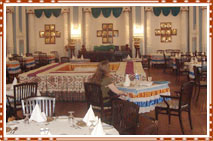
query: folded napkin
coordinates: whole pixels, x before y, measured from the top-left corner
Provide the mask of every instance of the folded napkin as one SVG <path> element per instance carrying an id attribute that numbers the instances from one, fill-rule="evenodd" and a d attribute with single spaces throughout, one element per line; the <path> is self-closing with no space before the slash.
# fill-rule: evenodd
<path id="1" fill-rule="evenodd" d="M 203 55 L 204 55 L 204 52 L 200 53 Z"/>
<path id="2" fill-rule="evenodd" d="M 13 90 L 13 86 L 17 84 L 17 80 L 15 76 L 11 86 L 10 90 Z"/>
<path id="3" fill-rule="evenodd" d="M 193 56 L 193 53 L 191 51 L 190 56 Z"/>
<path id="4" fill-rule="evenodd" d="M 147 81 L 143 81 L 139 84 L 142 86 L 146 86 L 148 87 L 152 86 L 153 82 Z"/>
<path id="5" fill-rule="evenodd" d="M 85 59 L 84 58 L 82 54 L 81 56 L 81 60 Z"/>
<path id="6" fill-rule="evenodd" d="M 126 73 L 125 82 L 122 84 L 127 87 L 130 86 L 130 81 L 128 73 L 127 75 Z"/>
<path id="7" fill-rule="evenodd" d="M 75 59 L 75 56 L 73 54 L 72 59 Z"/>
<path id="8" fill-rule="evenodd" d="M 91 121 L 92 120 L 96 121 L 98 119 L 96 118 L 91 105 L 90 106 L 90 107 L 83 119 L 83 120 L 87 125 L 88 126 L 92 125 L 91 124 L 90 120 Z"/>
<path id="9" fill-rule="evenodd" d="M 35 107 L 36 108 L 34 108 L 30 118 L 30 121 L 35 120 L 33 121 L 39 122 L 43 122 L 47 121 L 47 120 L 46 116 L 44 112 L 41 112 L 41 110 L 39 106 L 38 105 L 37 103 Z"/>
<path id="10" fill-rule="evenodd" d="M 105 133 L 102 126 L 101 120 L 99 118 L 98 123 L 93 130 L 91 134 L 92 135 L 97 135 L 95 136 L 100 135 L 105 135 Z"/>
<path id="11" fill-rule="evenodd" d="M 128 54 L 127 59 L 131 59 L 131 58 Z"/>

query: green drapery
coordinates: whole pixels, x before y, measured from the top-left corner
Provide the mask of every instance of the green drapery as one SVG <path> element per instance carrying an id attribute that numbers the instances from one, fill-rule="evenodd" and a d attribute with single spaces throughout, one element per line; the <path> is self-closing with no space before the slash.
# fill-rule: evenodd
<path id="1" fill-rule="evenodd" d="M 111 12 L 113 12 L 113 16 L 116 18 L 118 18 L 122 12 L 122 8 L 91 8 L 92 10 L 92 14 L 94 18 L 98 18 L 100 15 L 102 11 L 103 16 L 106 18 L 108 18 L 111 14 Z"/>
<path id="2" fill-rule="evenodd" d="M 44 15 L 48 18 L 50 18 L 52 14 L 56 17 L 58 17 L 61 13 L 61 9 L 36 9 L 35 11 L 34 9 L 36 17 L 39 18 L 41 17 L 43 12 L 44 12 Z"/>
<path id="3" fill-rule="evenodd" d="M 92 8 L 91 11 L 92 9 L 92 14 L 94 18 L 98 18 L 99 17 L 101 13 L 101 9 L 99 8 Z"/>
<path id="4" fill-rule="evenodd" d="M 155 16 L 159 16 L 161 13 L 162 12 L 164 16 L 168 16 L 170 13 L 171 12 L 173 16 L 177 16 L 178 15 L 180 11 L 180 7 L 153 7 L 153 11 L 155 15 Z"/>
<path id="5" fill-rule="evenodd" d="M 116 18 L 118 18 L 122 12 L 122 8 L 114 8 L 112 9 L 113 13 L 113 16 Z"/>
<path id="6" fill-rule="evenodd" d="M 102 8 L 101 11 L 102 9 L 102 13 L 105 18 L 108 18 L 111 14 L 111 10 L 113 9 L 109 8 Z"/>

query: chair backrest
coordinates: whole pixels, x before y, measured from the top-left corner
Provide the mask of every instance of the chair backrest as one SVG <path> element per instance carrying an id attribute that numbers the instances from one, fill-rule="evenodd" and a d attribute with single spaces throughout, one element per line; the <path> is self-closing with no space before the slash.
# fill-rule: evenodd
<path id="1" fill-rule="evenodd" d="M 20 84 L 14 85 L 14 105 L 16 108 L 16 105 L 21 103 L 21 99 L 22 100 L 29 97 L 34 96 L 38 95 L 37 94 L 37 85 L 38 87 L 37 83 L 22 83 Z"/>
<path id="2" fill-rule="evenodd" d="M 27 57 L 32 56 L 34 55 L 31 53 L 26 53 L 26 55 Z"/>
<path id="3" fill-rule="evenodd" d="M 112 125 L 118 130 L 120 134 L 135 134 L 135 130 L 137 126 L 139 114 L 139 106 L 132 102 L 121 100 L 114 100 L 112 103 Z"/>
<path id="4" fill-rule="evenodd" d="M 85 94 L 88 106 L 89 108 L 89 105 L 98 106 L 103 107 L 103 100 L 101 86 L 102 85 L 90 82 L 84 82 Z"/>
<path id="5" fill-rule="evenodd" d="M 193 92 L 193 90 L 194 82 L 192 81 L 188 81 L 190 82 L 186 82 L 182 84 L 181 89 L 180 95 L 179 108 L 181 108 L 183 106 L 188 104 L 189 105 L 191 104 L 191 100 Z"/>
<path id="6" fill-rule="evenodd" d="M 61 57 L 61 63 L 63 63 L 70 62 L 70 58 L 68 57 Z"/>
<path id="7" fill-rule="evenodd" d="M 159 53 L 163 54 L 164 52 L 164 50 L 157 50 L 157 53 Z"/>
<path id="8" fill-rule="evenodd" d="M 35 108 L 35 107 L 37 103 L 41 110 L 42 113 L 43 111 L 46 115 L 47 116 L 54 116 L 55 114 L 55 98 L 53 97 L 45 97 L 47 96 L 43 97 L 44 96 L 40 97 L 40 96 L 38 97 L 30 97 L 23 100 L 22 101 L 22 106 L 23 114 L 29 114 L 31 115 L 34 108 Z"/>

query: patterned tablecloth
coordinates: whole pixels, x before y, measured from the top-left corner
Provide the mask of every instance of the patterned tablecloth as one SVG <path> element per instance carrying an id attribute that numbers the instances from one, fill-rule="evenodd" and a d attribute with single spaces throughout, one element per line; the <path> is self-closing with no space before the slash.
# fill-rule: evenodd
<path id="1" fill-rule="evenodd" d="M 95 71 L 94 67 L 97 67 L 98 63 L 90 62 L 86 63 L 53 63 L 42 67 L 19 75 L 20 82 L 37 82 L 38 84 L 38 89 L 42 92 L 50 91 L 48 92 L 57 91 L 84 93 L 84 82 L 88 81 L 89 78 L 91 78 Z M 131 67 L 128 67 L 128 62 L 111 62 L 110 65 L 111 71 L 112 69 L 111 74 L 114 79 L 114 82 L 118 83 L 122 81 L 124 81 L 125 74 L 127 73 L 131 76 L 129 77 L 134 77 L 134 73 L 138 73 L 138 74 L 146 77 L 146 74 L 140 62 L 136 62 L 132 63 Z"/>
<path id="2" fill-rule="evenodd" d="M 21 72 L 20 64 L 19 61 L 14 60 L 12 61 L 7 60 L 6 63 L 7 69 L 9 74 L 16 74 Z"/>
<path id="3" fill-rule="evenodd" d="M 70 58 L 70 62 L 90 62 L 90 59 L 74 59 Z"/>
<path id="4" fill-rule="evenodd" d="M 125 87 L 120 84 L 116 85 L 118 89 L 119 89 L 129 94 L 130 96 L 130 98 L 128 100 L 135 103 L 140 107 L 139 112 L 140 113 L 144 113 L 149 112 L 155 108 L 155 105 L 163 101 L 163 98 L 159 96 L 162 95 L 170 95 L 170 89 L 168 85 L 168 81 L 157 81 L 152 84 L 152 86 L 145 86 L 139 84 L 144 84 L 143 83 L 143 81 L 142 81 L 138 83 L 139 85 L 137 86 L 135 86 Z"/>

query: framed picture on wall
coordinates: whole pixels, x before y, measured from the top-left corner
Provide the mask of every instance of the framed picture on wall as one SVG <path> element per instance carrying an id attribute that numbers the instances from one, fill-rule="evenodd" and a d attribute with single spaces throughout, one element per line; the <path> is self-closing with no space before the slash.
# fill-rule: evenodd
<path id="1" fill-rule="evenodd" d="M 101 37 L 102 36 L 102 32 L 103 31 L 99 30 L 97 32 L 97 37 Z"/>
<path id="2" fill-rule="evenodd" d="M 39 33 L 39 37 L 42 38 L 44 38 L 44 31 L 40 31 Z"/>
<path id="3" fill-rule="evenodd" d="M 46 24 L 45 27 L 45 31 L 49 31 L 50 29 L 50 25 Z"/>
<path id="4" fill-rule="evenodd" d="M 113 43 L 113 38 L 112 37 L 108 37 L 108 43 Z"/>
<path id="5" fill-rule="evenodd" d="M 51 32 L 51 36 L 55 36 L 55 32 Z"/>
<path id="6" fill-rule="evenodd" d="M 108 31 L 108 37 L 112 37 L 113 35 L 113 31 Z"/>
<path id="7" fill-rule="evenodd" d="M 50 44 L 50 38 L 45 38 L 45 44 Z"/>
<path id="8" fill-rule="evenodd" d="M 55 37 L 51 37 L 50 40 L 50 44 L 55 44 Z"/>
<path id="9" fill-rule="evenodd" d="M 107 30 L 108 28 L 108 24 L 104 23 L 103 25 L 102 23 L 102 28 L 103 30 Z"/>
<path id="10" fill-rule="evenodd" d="M 103 37 L 102 40 L 103 45 L 104 44 L 108 43 L 107 37 Z"/>
<path id="11" fill-rule="evenodd" d="M 107 35 L 107 31 L 103 31 L 102 34 L 103 37 L 106 37 Z"/>
<path id="12" fill-rule="evenodd" d="M 45 32 L 45 37 L 50 37 L 50 32 Z"/>
<path id="13" fill-rule="evenodd" d="M 160 29 L 155 29 L 155 34 L 156 36 L 160 36 L 161 34 L 161 33 Z"/>
<path id="14" fill-rule="evenodd" d="M 119 31 L 118 30 L 114 30 L 113 32 L 113 36 L 116 37 L 120 36 L 119 35 Z"/>
<path id="15" fill-rule="evenodd" d="M 61 32 L 57 31 L 56 30 L 55 35 L 56 37 L 60 37 L 61 36 Z"/>
<path id="16" fill-rule="evenodd" d="M 177 29 L 172 29 L 172 35 L 177 35 Z"/>
<path id="17" fill-rule="evenodd" d="M 51 26 L 50 24 L 50 29 L 51 31 L 55 31 L 55 25 L 53 23 Z"/>
<path id="18" fill-rule="evenodd" d="M 113 24 L 111 23 L 109 24 L 108 25 L 108 30 L 113 30 Z"/>

